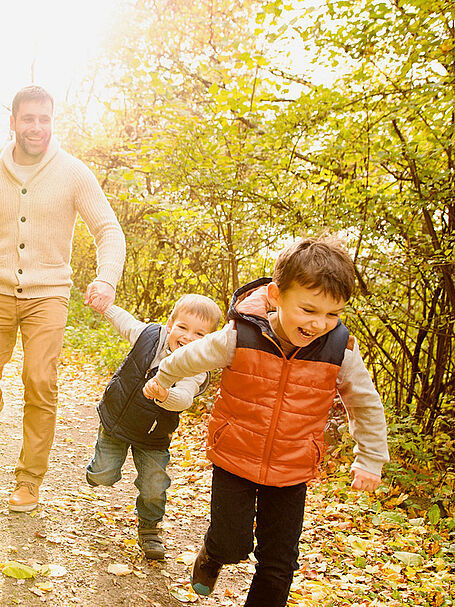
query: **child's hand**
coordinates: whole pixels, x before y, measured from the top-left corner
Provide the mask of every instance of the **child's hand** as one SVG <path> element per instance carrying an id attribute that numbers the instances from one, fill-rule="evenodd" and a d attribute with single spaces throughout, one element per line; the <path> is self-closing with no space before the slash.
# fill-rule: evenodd
<path id="1" fill-rule="evenodd" d="M 379 486 L 382 477 L 359 468 L 352 468 L 351 473 L 352 478 L 351 487 L 356 490 L 375 491 Z"/>
<path id="2" fill-rule="evenodd" d="M 87 286 L 84 302 L 85 305 L 89 305 L 94 311 L 104 314 L 114 301 L 115 297 L 115 290 L 113 286 L 101 280 L 95 280 Z"/>
<path id="3" fill-rule="evenodd" d="M 168 389 L 164 388 L 157 382 L 155 378 L 151 378 L 144 386 L 143 391 L 144 396 L 150 399 L 155 399 L 161 402 L 165 401 L 168 397 L 169 391 Z"/>

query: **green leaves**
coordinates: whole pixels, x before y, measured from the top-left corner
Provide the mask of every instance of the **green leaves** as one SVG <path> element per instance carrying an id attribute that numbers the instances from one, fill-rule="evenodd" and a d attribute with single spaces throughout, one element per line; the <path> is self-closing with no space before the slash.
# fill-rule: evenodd
<path id="1" fill-rule="evenodd" d="M 418 468 L 436 459 L 449 463 L 455 438 L 450 424 L 454 413 L 452 380 L 455 366 L 451 344 L 454 338 L 453 231 L 455 223 L 453 169 L 453 11 L 452 3 L 427 0 L 328 1 L 309 8 L 307 2 L 230 2 L 219 0 L 210 3 L 210 20 L 205 1 L 173 3 L 171 13 L 158 2 L 146 1 L 131 6 L 106 60 L 97 67 L 110 86 L 101 123 L 86 130 L 84 107 L 80 108 L 87 136 L 79 141 L 81 156 L 93 163 L 126 231 L 129 252 L 118 298 L 149 318 L 164 319 L 176 297 L 193 290 L 210 294 L 226 308 L 233 288 L 271 269 L 275 252 L 286 238 L 325 231 L 341 233 L 355 259 L 358 286 L 349 323 L 387 408 L 388 420 L 410 420 L 391 440 L 394 454 L 403 454 L 407 465 Z M 83 289 L 94 270 L 92 241 L 78 230 L 74 250 L 75 282 Z M 328 71 L 330 87 L 317 84 Z M 67 140 L 73 143 L 74 129 L 70 120 Z M 440 440 L 425 440 L 428 435 L 441 436 Z"/>
<path id="2" fill-rule="evenodd" d="M 429 522 L 433 525 L 436 525 L 440 520 L 441 515 L 439 506 L 437 504 L 433 504 L 429 510 L 428 513 L 428 518 Z"/>

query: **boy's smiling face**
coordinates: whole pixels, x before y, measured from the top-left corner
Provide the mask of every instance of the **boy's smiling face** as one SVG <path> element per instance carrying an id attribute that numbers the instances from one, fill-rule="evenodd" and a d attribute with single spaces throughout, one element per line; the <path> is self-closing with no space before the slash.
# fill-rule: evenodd
<path id="1" fill-rule="evenodd" d="M 344 300 L 335 300 L 329 293 L 324 293 L 321 289 L 302 286 L 294 282 L 291 287 L 282 293 L 277 284 L 273 282 L 268 285 L 267 293 L 269 302 L 276 308 L 277 314 L 272 316 L 271 323 L 273 329 L 278 336 L 298 347 L 305 347 L 309 345 L 315 340 L 335 328 L 346 303 Z"/>
<path id="2" fill-rule="evenodd" d="M 200 339 L 213 330 L 213 322 L 201 318 L 188 312 L 181 310 L 173 321 L 168 320 L 167 325 L 169 347 L 172 352 L 178 348 L 195 340 Z"/>

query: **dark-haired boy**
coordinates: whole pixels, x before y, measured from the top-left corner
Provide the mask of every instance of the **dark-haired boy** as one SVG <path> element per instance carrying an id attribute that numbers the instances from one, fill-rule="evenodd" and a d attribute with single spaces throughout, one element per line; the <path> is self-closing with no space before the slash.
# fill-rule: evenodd
<path id="1" fill-rule="evenodd" d="M 361 358 L 357 344 L 339 318 L 351 294 L 354 282 L 353 263 L 345 251 L 333 240 L 306 238 L 286 247 L 277 258 L 272 279 L 261 278 L 235 291 L 229 312 L 230 322 L 224 329 L 188 346 L 162 361 L 158 372 L 146 387 L 150 396 L 183 377 L 207 370 L 223 367 L 220 388 L 209 420 L 207 454 L 213 465 L 211 523 L 192 569 L 192 586 L 199 594 L 208 595 L 213 589 L 222 565 L 246 559 L 253 548 L 253 524 L 256 519 L 256 569 L 244 607 L 285 607 L 297 562 L 299 539 L 302 527 L 307 482 L 315 476 L 324 451 L 324 429 L 329 411 L 338 391 L 346 407 L 352 434 L 357 444 L 354 450 L 356 456 L 351 469 L 353 488 L 373 491 L 379 486 L 382 466 L 388 459 L 385 418 L 382 403 Z"/>

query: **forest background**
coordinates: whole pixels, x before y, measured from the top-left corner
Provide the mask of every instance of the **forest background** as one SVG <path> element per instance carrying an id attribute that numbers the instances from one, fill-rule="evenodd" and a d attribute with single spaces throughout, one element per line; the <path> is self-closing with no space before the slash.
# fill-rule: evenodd
<path id="1" fill-rule="evenodd" d="M 162 322 L 181 293 L 198 292 L 213 297 L 226 311 L 232 291 L 247 281 L 271 273 L 276 252 L 290 239 L 306 234 L 339 233 L 354 258 L 358 287 L 344 319 L 357 340 L 386 408 L 393 462 L 386 469 L 386 481 L 411 493 L 433 517 L 447 516 L 453 507 L 455 430 L 454 279 L 455 6 L 450 0 L 275 1 L 227 0 L 140 0 L 123 4 L 109 43 L 81 84 L 74 102 L 58 108 L 56 131 L 65 148 L 92 167 L 116 212 L 127 238 L 127 262 L 116 300 L 139 318 Z M 93 277 L 96 267 L 93 241 L 81 222 L 77 228 L 73 251 L 74 289 L 66 343 L 96 358 L 107 370 L 114 370 L 128 346 L 82 305 L 80 292 Z"/>

